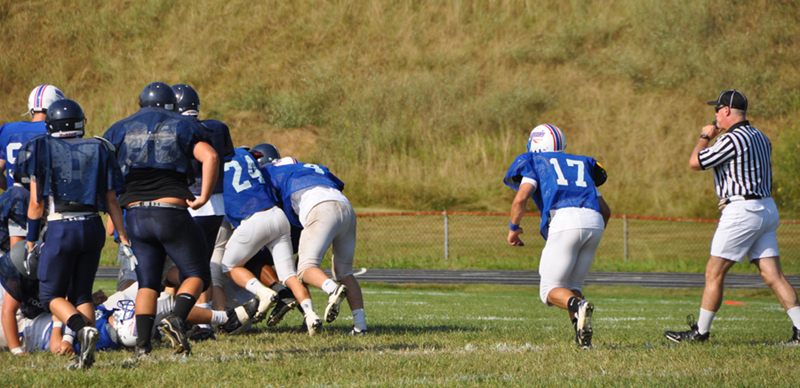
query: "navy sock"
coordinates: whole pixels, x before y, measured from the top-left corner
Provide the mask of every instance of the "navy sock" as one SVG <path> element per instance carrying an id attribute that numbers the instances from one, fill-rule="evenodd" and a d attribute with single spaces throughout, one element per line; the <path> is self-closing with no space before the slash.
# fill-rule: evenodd
<path id="1" fill-rule="evenodd" d="M 581 300 L 576 297 L 572 296 L 568 301 L 567 306 L 569 311 L 575 313 L 579 312 L 578 311 L 578 306 Z"/>
<path id="2" fill-rule="evenodd" d="M 81 329 L 87 326 L 88 326 L 81 315 L 79 314 L 74 314 L 67 319 L 66 325 L 72 330 L 76 333 Z"/>
<path id="3" fill-rule="evenodd" d="M 186 293 L 181 293 L 176 296 L 176 300 L 174 309 L 173 314 L 177 317 L 182 320 L 186 320 L 191 310 L 196 303 L 196 298 L 190 294 Z"/>
<path id="4" fill-rule="evenodd" d="M 146 348 L 150 346 L 150 342 L 152 337 L 152 333 L 155 322 L 155 315 L 148 314 L 135 315 L 136 321 L 136 326 L 138 335 L 136 342 L 136 346 L 142 348 Z"/>

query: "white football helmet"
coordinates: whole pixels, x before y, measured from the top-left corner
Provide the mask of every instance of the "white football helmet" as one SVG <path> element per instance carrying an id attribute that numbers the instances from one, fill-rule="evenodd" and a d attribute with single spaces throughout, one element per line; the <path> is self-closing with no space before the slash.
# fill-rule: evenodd
<path id="1" fill-rule="evenodd" d="M 292 164 L 297 164 L 298 162 L 295 158 L 291 157 L 285 157 L 275 160 L 274 160 L 270 163 L 274 166 L 280 166 Z"/>
<path id="2" fill-rule="evenodd" d="M 135 347 L 138 334 L 136 326 L 135 313 L 135 302 L 131 300 L 122 300 L 117 303 L 118 309 L 114 311 L 114 322 L 113 326 L 117 334 L 118 344 L 128 347 Z"/>
<path id="3" fill-rule="evenodd" d="M 37 112 L 46 112 L 47 108 L 54 102 L 65 98 L 61 90 L 52 85 L 40 85 L 33 90 L 29 96 L 28 105 L 29 113 L 32 115 Z"/>
<path id="4" fill-rule="evenodd" d="M 527 145 L 527 150 L 534 153 L 541 152 L 563 152 L 566 147 L 566 144 L 564 136 L 561 130 L 555 126 L 550 124 L 543 124 L 536 127 L 531 131 Z"/>

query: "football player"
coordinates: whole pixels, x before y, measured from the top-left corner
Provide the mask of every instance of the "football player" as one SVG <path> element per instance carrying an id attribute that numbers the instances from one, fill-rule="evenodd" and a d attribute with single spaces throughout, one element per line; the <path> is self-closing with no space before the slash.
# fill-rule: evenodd
<path id="1" fill-rule="evenodd" d="M 326 322 L 333 322 L 338 316 L 341 302 L 346 298 L 353 314 L 354 327 L 350 334 L 358 335 L 367 334 L 367 329 L 361 288 L 353 273 L 353 262 L 356 240 L 356 217 L 352 207 L 347 198 L 341 192 L 345 185 L 324 166 L 302 163 L 291 157 L 280 158 L 279 152 L 274 161 L 264 166 L 283 205 L 284 214 L 292 225 L 304 228 L 299 243 L 297 275 L 299 281 L 321 289 L 330 296 L 324 314 Z M 333 247 L 332 267 L 333 281 L 320 268 L 323 257 L 329 247 Z"/>
<path id="2" fill-rule="evenodd" d="M 314 310 L 308 290 L 297 278 L 293 257 L 290 224 L 278 205 L 278 200 L 269 180 L 254 157 L 246 149 L 237 148 L 232 159 L 225 163 L 224 192 L 226 218 L 235 229 L 226 245 L 221 267 L 223 272 L 238 285 L 255 294 L 261 301 L 256 321 L 265 318 L 267 310 L 278 300 L 278 293 L 260 281 L 253 272 L 245 268 L 245 264 L 264 247 L 270 251 L 278 277 L 292 292 L 299 301 L 305 315 L 304 320 L 310 335 L 318 334 L 323 324 Z"/>
<path id="3" fill-rule="evenodd" d="M 232 157 L 234 149 L 228 125 L 216 120 L 198 120 L 201 105 L 199 96 L 195 89 L 186 84 L 176 84 L 171 87 L 175 93 L 177 101 L 177 112 L 198 121 L 208 133 L 210 144 L 218 156 L 218 177 L 209 200 L 205 205 L 196 210 L 190 208 L 189 211 L 194 220 L 203 231 L 206 243 L 209 248 L 206 258 L 210 263 L 218 233 L 225 214 L 222 194 L 223 189 L 224 162 Z M 192 194 L 199 197 L 202 193 L 202 164 L 196 160 L 192 160 L 192 167 L 197 180 L 190 187 Z M 212 307 L 208 304 L 210 289 L 198 299 L 197 306 L 208 308 Z M 212 272 L 212 288 L 215 279 Z"/>
<path id="4" fill-rule="evenodd" d="M 554 305 L 567 310 L 576 333 L 575 342 L 585 350 L 591 347 L 592 334 L 591 319 L 594 307 L 592 302 L 585 300 L 581 290 L 595 253 L 610 215 L 610 209 L 596 188 L 605 182 L 606 174 L 602 166 L 590 157 L 568 154 L 563 152 L 566 147 L 564 136 L 560 129 L 550 124 L 536 126 L 531 132 L 527 146 L 528 151 L 515 159 L 504 178 L 504 183 L 518 191 L 511 205 L 511 219 L 507 241 L 511 246 L 524 246 L 518 235 L 524 233 L 520 225 L 529 198 L 533 198 L 541 213 L 540 233 L 546 241 L 539 266 L 540 280 L 540 299 L 548 306 Z"/>
<path id="5" fill-rule="evenodd" d="M 123 188 L 122 174 L 114 156 L 113 148 L 106 140 L 94 138 L 82 139 L 86 118 L 82 109 L 74 100 L 62 99 L 50 104 L 46 115 L 47 135 L 41 135 L 28 140 L 19 150 L 15 171 L 30 178 L 31 192 L 28 211 L 27 243 L 29 252 L 33 250 L 35 242 L 39 240 L 39 234 L 45 207 L 49 210 L 47 225 L 38 266 L 39 293 L 43 306 L 76 333 L 78 341 L 84 348 L 71 368 L 88 368 L 94 363 L 94 346 L 99 336 L 94 326 L 94 309 L 92 303 L 92 288 L 105 240 L 103 223 L 98 212 L 107 212 L 118 230 L 123 245 L 130 245 L 122 220 L 122 213 L 118 205 L 116 193 Z"/>
<path id="6" fill-rule="evenodd" d="M 15 181 L 13 169 L 18 151 L 26 141 L 33 137 L 47 133 L 45 123 L 47 108 L 54 102 L 65 98 L 61 90 L 52 85 L 39 85 L 31 91 L 28 101 L 28 112 L 31 117 L 31 121 L 23 121 L 6 124 L 0 127 L 0 169 L 6 173 L 6 179 L 0 179 L 0 189 L 8 191 L 4 200 L 3 215 L 8 220 L 7 225 L 10 238 L 10 247 L 26 238 L 27 219 L 26 215 L 29 198 L 28 177 L 21 177 Z"/>
<path id="7" fill-rule="evenodd" d="M 192 351 L 184 333 L 188 330 L 185 321 L 200 294 L 211 285 L 206 242 L 198 242 L 196 237 L 203 234 L 186 208 L 198 209 L 207 203 L 215 187 L 218 171 L 218 158 L 208 139 L 207 132 L 197 121 L 176 113 L 176 96 L 171 87 L 164 82 L 153 82 L 144 88 L 139 99 L 139 111 L 111 126 L 104 135 L 116 148 L 118 161 L 125 177 L 125 192 L 120 196 L 119 203 L 126 208 L 125 222 L 129 229 L 137 264 L 135 268 L 139 286 L 136 302 L 136 322 L 138 333 L 136 355 L 141 358 L 151 352 L 151 328 L 155 325 L 157 296 L 161 286 L 162 272 L 167 254 L 173 260 L 179 270 L 182 281 L 177 292 L 174 313 L 158 322 L 158 327 L 172 342 L 177 353 L 188 354 Z M 193 158 L 202 163 L 202 181 L 201 196 L 195 197 L 188 188 L 194 179 L 191 164 Z"/>

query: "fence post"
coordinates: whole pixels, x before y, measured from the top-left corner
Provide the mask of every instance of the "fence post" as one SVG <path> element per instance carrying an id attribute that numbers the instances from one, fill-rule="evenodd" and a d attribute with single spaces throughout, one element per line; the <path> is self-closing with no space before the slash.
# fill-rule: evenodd
<path id="1" fill-rule="evenodd" d="M 448 241 L 449 237 L 448 228 L 448 219 L 447 212 L 446 209 L 443 213 L 444 217 L 444 252 L 445 260 L 448 260 L 449 256 L 449 246 Z"/>
<path id="2" fill-rule="evenodd" d="M 627 219 L 625 214 L 624 213 L 622 217 L 623 219 L 623 235 L 624 257 L 624 262 L 627 262 L 628 252 L 628 230 Z"/>

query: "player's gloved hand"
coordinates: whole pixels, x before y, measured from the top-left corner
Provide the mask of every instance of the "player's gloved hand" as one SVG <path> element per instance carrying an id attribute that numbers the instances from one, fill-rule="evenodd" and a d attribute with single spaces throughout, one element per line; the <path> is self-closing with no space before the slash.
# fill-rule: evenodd
<path id="1" fill-rule="evenodd" d="M 134 271 L 137 264 L 138 266 L 138 261 L 132 250 L 130 245 L 122 243 L 121 242 L 120 247 L 122 253 L 128 260 L 130 264 L 130 270 Z"/>

